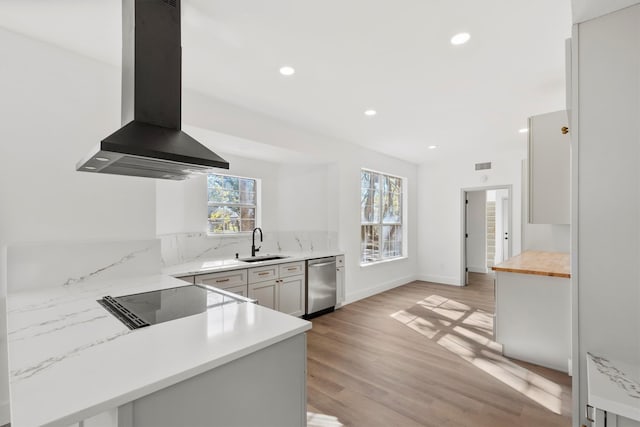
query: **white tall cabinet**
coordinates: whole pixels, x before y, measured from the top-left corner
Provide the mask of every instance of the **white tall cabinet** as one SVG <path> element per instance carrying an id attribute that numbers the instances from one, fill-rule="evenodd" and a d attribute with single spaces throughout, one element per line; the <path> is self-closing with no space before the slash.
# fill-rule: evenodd
<path id="1" fill-rule="evenodd" d="M 560 130 L 564 127 L 568 128 L 567 111 L 557 111 L 535 116 L 529 118 L 529 144 L 528 148 L 529 172 L 529 223 L 536 224 L 570 224 L 570 138 L 569 133 L 564 133 Z"/>
<path id="2" fill-rule="evenodd" d="M 640 258 L 640 117 L 640 4 L 575 25 L 573 31 L 571 47 L 572 165 L 572 260 L 573 314 L 574 426 L 585 424 L 584 410 L 587 400 L 586 352 L 589 352 L 633 365 L 640 364 L 640 273 L 638 266 Z"/>

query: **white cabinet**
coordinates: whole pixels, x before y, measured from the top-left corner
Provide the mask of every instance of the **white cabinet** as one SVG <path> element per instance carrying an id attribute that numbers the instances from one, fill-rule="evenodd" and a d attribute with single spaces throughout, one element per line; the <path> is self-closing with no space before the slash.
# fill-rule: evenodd
<path id="1" fill-rule="evenodd" d="M 245 297 L 248 295 L 247 280 L 247 269 L 230 271 L 198 275 L 195 276 L 195 284 L 204 284 L 238 294 Z"/>
<path id="2" fill-rule="evenodd" d="M 304 274 L 300 275 L 279 279 L 277 290 L 278 311 L 295 316 L 302 316 L 304 313 L 304 298 L 305 278 Z"/>
<path id="3" fill-rule="evenodd" d="M 336 276 L 337 294 L 337 298 L 336 307 L 340 306 L 344 304 L 345 298 L 345 262 L 344 255 L 337 255 L 336 258 L 336 269 L 337 274 Z"/>
<path id="4" fill-rule="evenodd" d="M 277 310 L 277 298 L 278 282 L 274 279 L 270 279 L 262 282 L 248 284 L 248 297 L 257 300 L 257 303 L 262 306 Z"/>
<path id="5" fill-rule="evenodd" d="M 267 307 L 295 316 L 300 316 L 304 314 L 304 296 L 305 282 L 304 261 L 252 268 L 248 270 L 248 297 L 257 300 L 259 305 Z"/>
<path id="6" fill-rule="evenodd" d="M 558 111 L 531 117 L 529 121 L 529 150 L 528 154 L 529 170 L 529 223 L 536 224 L 570 224 L 570 135 L 562 133 L 561 129 L 568 126 L 567 111 Z"/>

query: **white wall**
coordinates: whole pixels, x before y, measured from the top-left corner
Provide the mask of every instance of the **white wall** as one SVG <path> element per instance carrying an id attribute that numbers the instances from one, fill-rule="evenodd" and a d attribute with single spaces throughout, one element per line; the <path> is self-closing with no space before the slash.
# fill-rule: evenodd
<path id="1" fill-rule="evenodd" d="M 580 23 L 621 9 L 639 3 L 638 0 L 571 0 L 572 15 L 574 24 Z"/>
<path id="2" fill-rule="evenodd" d="M 418 258 L 417 250 L 418 222 L 422 220 L 418 218 L 417 166 L 368 150 L 356 147 L 340 149 L 337 168 L 339 195 L 337 215 L 339 247 L 346 252 L 346 299 L 348 303 L 406 283 L 416 279 L 417 262 Z M 360 173 L 362 168 L 374 170 L 405 178 L 407 183 L 408 208 L 406 213 L 408 246 L 406 258 L 389 262 L 361 267 L 359 262 L 360 246 Z"/>
<path id="3" fill-rule="evenodd" d="M 105 136 L 118 129 L 120 125 L 120 71 L 112 67 L 46 44 L 0 29 L 0 114 L 1 120 L 0 172 L 0 247 L 17 242 L 87 239 L 142 239 L 155 237 L 155 184 L 153 180 L 75 172 L 75 163 Z M 0 325 L 2 332 L 0 355 L 0 424 L 4 424 L 5 407 L 8 400 L 8 385 L 6 351 L 6 325 Z M 6 292 L 6 268 L 0 270 L 1 296 Z"/>
<path id="4" fill-rule="evenodd" d="M 487 244 L 486 202 L 487 200 L 486 191 L 473 191 L 467 193 L 467 198 L 468 202 L 467 209 L 467 231 L 468 237 L 466 241 L 466 264 L 470 272 L 487 273 L 487 258 L 486 254 Z"/>
<path id="5" fill-rule="evenodd" d="M 637 266 L 640 255 L 640 170 L 637 165 L 640 155 L 640 5 L 587 22 L 574 28 L 573 44 L 574 68 L 573 94 L 574 112 L 572 148 L 573 187 L 572 284 L 578 304 L 573 319 L 578 322 L 577 339 L 574 343 L 574 395 L 580 395 L 574 409 L 584 423 L 582 412 L 586 399 L 585 353 L 587 352 L 640 366 L 640 271 Z"/>
<path id="6" fill-rule="evenodd" d="M 205 176 L 197 176 L 181 182 L 157 180 L 155 185 L 157 193 L 156 200 L 157 234 L 161 235 L 174 233 L 207 232 L 207 184 Z M 261 225 L 264 231 L 274 231 L 278 229 L 279 213 L 280 206 L 278 202 L 280 177 L 278 171 L 279 165 L 270 162 L 234 156 L 218 151 L 217 153 L 230 163 L 230 170 L 220 170 L 220 173 L 260 179 L 262 202 L 260 211 Z M 207 144 L 206 132 L 189 132 L 202 143 Z"/>
<path id="7" fill-rule="evenodd" d="M 0 29 L 0 54 L 2 58 L 0 85 L 0 114 L 3 118 L 2 131 L 0 182 L 0 239 L 4 242 L 105 238 L 120 239 L 147 238 L 155 234 L 155 183 L 148 179 L 75 172 L 75 163 L 103 138 L 120 127 L 120 84 L 119 71 L 112 67 L 10 32 Z"/>
<path id="8" fill-rule="evenodd" d="M 304 164 L 281 164 L 277 170 L 278 205 L 277 230 L 282 231 L 315 230 L 328 230 L 329 214 L 335 215 L 332 206 L 339 192 L 338 188 L 328 188 L 328 165 Z"/>
<path id="9" fill-rule="evenodd" d="M 526 155 L 526 148 L 523 146 L 510 152 L 487 153 L 481 158 L 461 155 L 438 164 L 422 164 L 419 169 L 418 210 L 420 214 L 420 225 L 418 233 L 418 274 L 420 279 L 444 284 L 461 285 L 461 260 L 462 250 L 461 241 L 463 208 L 461 204 L 461 190 L 493 186 L 512 185 L 512 210 L 513 216 L 512 227 L 513 235 L 512 248 L 514 254 L 520 253 L 520 220 L 521 216 L 520 201 L 521 161 Z M 474 163 L 492 161 L 492 170 L 475 171 Z"/>

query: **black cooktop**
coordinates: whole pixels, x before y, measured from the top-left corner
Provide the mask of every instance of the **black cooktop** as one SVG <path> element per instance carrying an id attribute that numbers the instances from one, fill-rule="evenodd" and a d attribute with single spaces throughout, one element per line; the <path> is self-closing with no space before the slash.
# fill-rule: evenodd
<path id="1" fill-rule="evenodd" d="M 131 329 L 135 329 L 169 321 L 205 312 L 210 308 L 226 304 L 244 302 L 231 296 L 197 285 L 184 286 L 117 297 L 106 296 L 97 302 Z"/>

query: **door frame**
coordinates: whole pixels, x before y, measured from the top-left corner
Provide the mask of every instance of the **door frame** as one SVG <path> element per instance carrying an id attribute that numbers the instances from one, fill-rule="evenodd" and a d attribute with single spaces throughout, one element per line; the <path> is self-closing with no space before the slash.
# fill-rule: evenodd
<path id="1" fill-rule="evenodd" d="M 508 248 L 508 252 L 505 256 L 507 260 L 511 256 L 513 249 L 512 240 L 513 242 L 513 196 L 513 187 L 510 183 L 504 185 L 500 185 L 476 187 L 471 187 L 461 188 L 460 193 L 460 246 L 461 250 L 460 281 L 460 286 L 466 286 L 466 239 L 465 235 L 466 231 L 466 207 L 467 193 L 477 191 L 502 190 L 507 190 L 509 199 L 508 206 L 508 233 L 509 239 Z"/>

